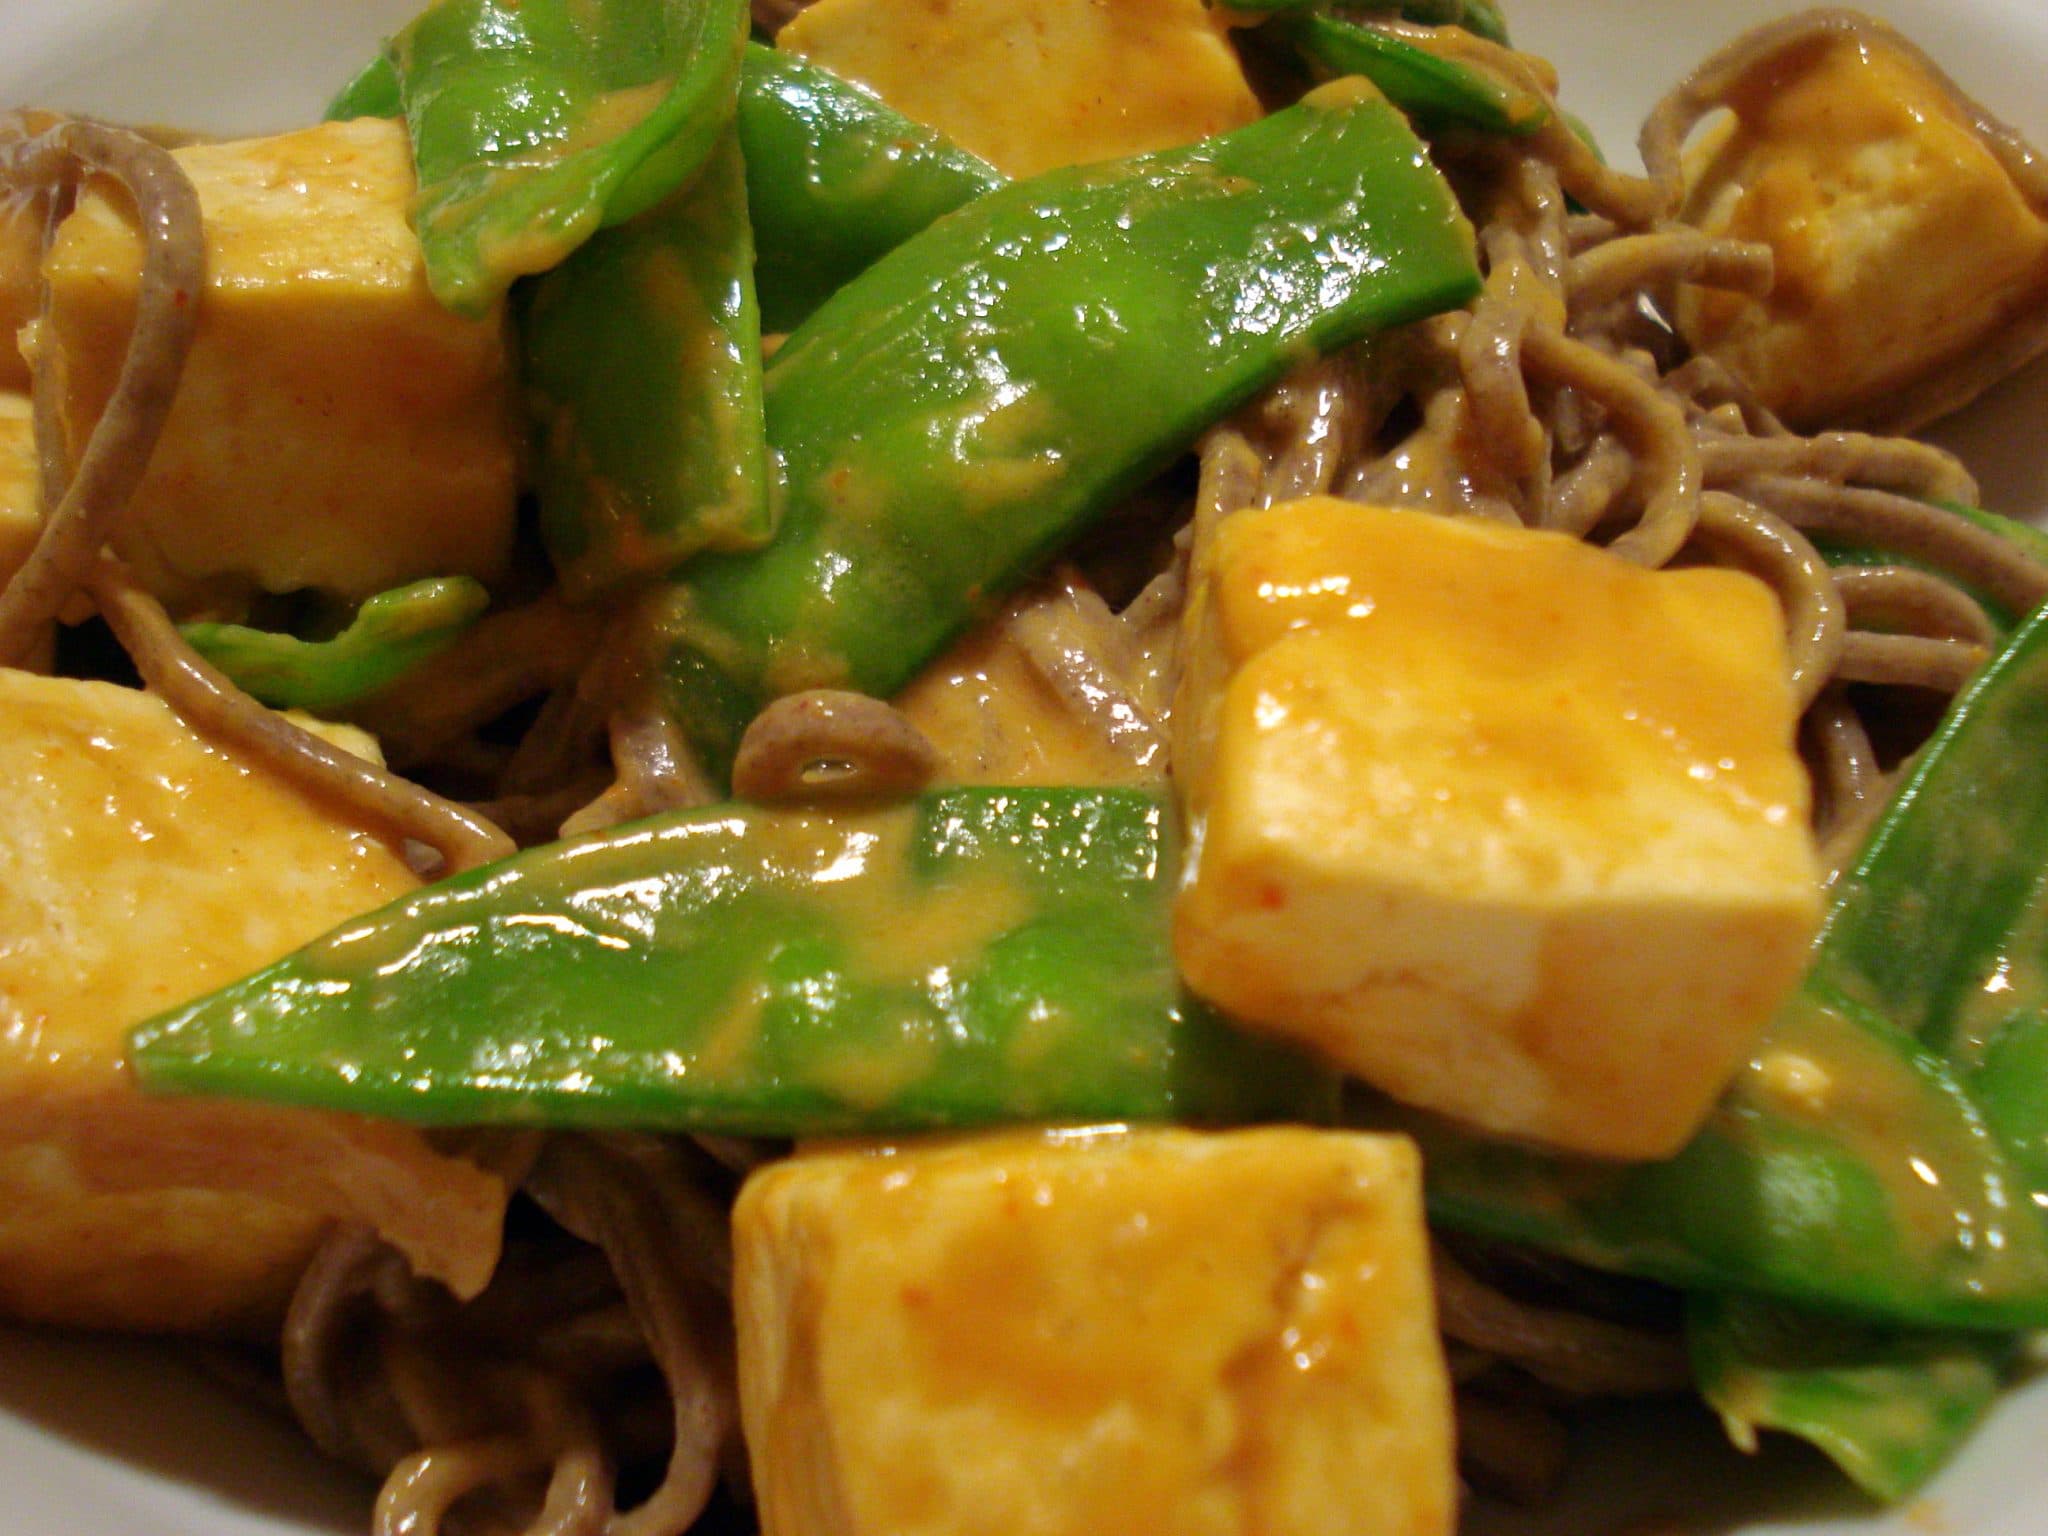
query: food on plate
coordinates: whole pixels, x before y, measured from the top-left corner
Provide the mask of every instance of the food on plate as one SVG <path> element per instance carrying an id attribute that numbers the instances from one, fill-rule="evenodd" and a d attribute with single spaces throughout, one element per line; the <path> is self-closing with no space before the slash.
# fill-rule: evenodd
<path id="1" fill-rule="evenodd" d="M 32 404 L 26 394 L 0 393 L 0 581 L 9 578 L 26 560 L 40 532 L 37 460 L 32 420 Z"/>
<path id="2" fill-rule="evenodd" d="M 1848 424 L 1903 432 L 1954 409 L 2048 344 L 2039 297 L 2048 286 L 2048 178 L 2031 149 L 1969 98 L 1910 42 L 1866 18 L 1840 12 L 1823 26 L 1765 29 L 1704 66 L 1657 131 L 1674 142 L 1698 113 L 1727 109 L 1687 157 L 1685 221 L 1707 234 L 1767 244 L 1775 256 L 1775 281 L 1767 295 L 1687 289 L 1673 318 L 1690 344 L 1735 369 L 1771 409 L 1801 431 Z M 1868 323 L 1875 311 L 1891 317 L 1882 329 Z M 1811 366 L 1818 354 L 1832 360 L 1824 371 Z"/>
<path id="3" fill-rule="evenodd" d="M 507 1188 L 494 1171 L 440 1151 L 411 1130 L 343 1116 L 150 1098 L 137 1090 L 122 1056 L 125 1031 L 173 1001 L 206 990 L 418 884 L 395 849 L 298 794 L 259 765 L 208 743 L 159 699 L 136 689 L 0 669 L 0 760 L 12 785 L 0 843 L 0 988 L 6 1028 L 0 1037 L 0 1295 L 9 1314 L 90 1326 L 189 1331 L 237 1326 L 273 1329 L 324 1228 L 337 1219 L 370 1224 L 460 1295 L 480 1290 L 495 1264 Z M 362 751 L 361 732 L 325 726 Z"/>
<path id="4" fill-rule="evenodd" d="M 187 609 L 234 602 L 250 593 L 321 592 L 356 601 L 421 578 L 462 574 L 493 580 L 503 576 L 512 535 L 518 458 L 502 311 L 474 321 L 448 313 L 424 290 L 418 246 L 405 221 L 413 184 L 405 136 L 395 124 L 365 119 L 236 143 L 190 145 L 171 154 L 197 195 L 204 237 L 205 293 L 192 296 L 199 322 L 171 410 L 115 546 L 151 590 Z M 136 309 L 139 245 L 114 196 L 88 193 L 63 225 L 43 265 L 50 310 L 26 344 L 46 355 L 69 455 L 79 457 L 116 387 Z"/>
<path id="5" fill-rule="evenodd" d="M 0 125 L 0 323 L 22 328 L 0 400 L 0 760 L 23 786 L 0 823 L 0 1302 L 11 1314 L 134 1329 L 253 1333 L 309 1437 L 380 1480 L 379 1530 L 1104 1532 L 1451 1531 L 1460 1497 L 1545 1498 L 1579 1404 L 1697 1391 L 1742 1441 L 1770 1428 L 1810 1439 L 1878 1498 L 1906 1498 L 1963 1443 L 2048 1315 L 2048 1011 L 2039 986 L 2048 800 L 2048 537 L 1983 509 L 1966 467 L 1925 443 L 1868 433 L 1952 408 L 2038 349 L 2048 198 L 2028 151 L 1888 28 L 1837 10 L 1784 19 L 1710 59 L 1651 115 L 1640 177 L 1601 155 L 1495 5 L 874 0 L 434 0 L 340 91 L 325 123 L 235 143 L 190 143 L 34 110 Z"/>
<path id="6" fill-rule="evenodd" d="M 1262 116 L 1262 106 L 1227 35 L 1237 18 L 1200 0 L 1133 0 L 1106 7 L 1087 0 L 1051 0 L 1026 8 L 1004 0 L 819 0 L 801 10 L 776 38 L 778 46 L 859 84 L 1012 177 L 1174 147 L 1242 127 Z"/>
<path id="7" fill-rule="evenodd" d="M 1169 1129 L 1003 1134 L 930 1144 L 811 1150 L 765 1169 L 747 1185 L 734 1212 L 739 1374 L 757 1497 L 767 1529 L 942 1536 L 988 1529 L 991 1510 L 1016 1531 L 1110 1530 L 1140 1507 L 1159 1531 L 1245 1529 L 1304 1536 L 1336 1529 L 1404 1536 L 1451 1529 L 1456 1499 L 1446 1371 L 1435 1330 L 1419 1164 L 1402 1138 L 1284 1127 L 1209 1135 Z"/>
<path id="8" fill-rule="evenodd" d="M 1175 911 L 1175 956 L 1192 986 L 1240 1020 L 1301 1041 L 1397 1098 L 1501 1135 L 1619 1159 L 1666 1158 L 1694 1135 L 1802 969 L 1821 908 L 1782 617 L 1768 590 L 1744 572 L 1699 569 L 1646 571 L 1564 535 L 1322 498 L 1240 512 L 1221 523 L 1192 570 L 1174 745 L 1175 780 L 1201 842 Z"/>

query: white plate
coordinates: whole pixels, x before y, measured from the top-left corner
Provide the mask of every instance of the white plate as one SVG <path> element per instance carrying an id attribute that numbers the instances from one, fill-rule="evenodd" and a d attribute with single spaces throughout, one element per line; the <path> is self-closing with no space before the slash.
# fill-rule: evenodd
<path id="1" fill-rule="evenodd" d="M 365 1530 L 368 1490 L 320 1462 L 293 1434 L 154 1347 L 0 1331 L 0 1536 L 288 1536 Z M 44 105 L 223 132 L 257 132 L 305 121 L 419 0 L 0 0 L 0 104 Z M 1659 1426 L 1657 1435 L 1605 1437 L 1580 1475 L 1613 1493 L 1596 1524 L 1580 1508 L 1540 1520 L 1488 1522 L 1500 1531 L 1654 1536 L 2039 1536 L 2048 1522 L 2048 1380 L 2013 1396 L 1924 1502 L 1884 1520 L 1856 1507 L 1806 1454 L 1779 1452 L 1758 1465 L 1743 1462 L 1695 1425 Z M 1773 0 L 1508 0 L 1519 41 L 1561 65 L 1567 100 L 1621 159 L 1645 108 L 1690 63 L 1743 27 L 1788 9 Z M 1868 8 L 1901 25 L 1985 102 L 2041 144 L 2048 144 L 2048 9 L 2038 0 L 1871 0 Z M 1994 509 L 2048 520 L 2048 465 L 2039 424 L 2048 421 L 2048 365 L 2015 380 L 1936 435 L 1969 458 Z"/>

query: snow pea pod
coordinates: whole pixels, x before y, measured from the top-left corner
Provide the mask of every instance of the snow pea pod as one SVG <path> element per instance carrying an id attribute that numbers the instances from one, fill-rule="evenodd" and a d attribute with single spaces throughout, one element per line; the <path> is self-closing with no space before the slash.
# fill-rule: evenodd
<path id="1" fill-rule="evenodd" d="M 1505 136 L 1525 136 L 1541 129 L 1550 119 L 1550 109 L 1542 97 L 1380 30 L 1313 11 L 1276 19 L 1271 29 L 1293 52 L 1326 75 L 1360 75 L 1373 81 L 1393 102 L 1426 128 L 1457 126 Z"/>
<path id="2" fill-rule="evenodd" d="M 764 327 L 777 333 L 794 329 L 828 296 L 887 252 L 955 208 L 1004 183 L 995 168 L 898 112 L 868 90 L 797 56 L 750 43 L 743 64 L 737 121 L 748 165 L 748 195 L 756 232 L 758 282 Z"/>
<path id="3" fill-rule="evenodd" d="M 652 207 L 692 180 L 732 117 L 749 8 L 740 0 L 438 0 L 386 45 L 412 138 L 419 185 L 413 213 L 433 291 L 451 310 L 480 314 L 519 276 L 547 270 L 602 227 L 622 222 Z M 373 77 L 350 89 L 351 104 L 378 101 Z"/>
<path id="4" fill-rule="evenodd" d="M 2048 739 L 2048 659 L 2014 645 L 1975 688 L 1925 754 L 1844 881 L 1814 966 L 1813 984 L 1869 1002 L 1940 1054 L 2030 1193 L 2048 1191 L 2048 976 L 2048 779 L 2040 744 Z M 1739 1434 L 1750 1424 L 1781 1429 L 1817 1444 L 1872 1496 L 1895 1501 L 1918 1489 L 1960 1446 L 1990 1405 L 2016 1349 L 2008 1339 L 1947 1333 L 1877 1334 L 1750 1300 L 1695 1298 L 1687 1325 L 1703 1390 Z M 2037 531 L 1977 513 L 1964 514 L 2023 543 L 2041 539 Z"/>
<path id="5" fill-rule="evenodd" d="M 889 807 L 814 813 L 728 803 L 533 851 L 411 895 L 218 992 L 141 1027 L 131 1057 L 145 1087 L 257 1096 L 439 1124 L 627 1125 L 784 1136 L 893 1131 L 1005 1121 L 1325 1117 L 1335 1104 L 1328 1072 L 1241 1034 L 1181 995 L 1166 932 L 1176 865 L 1172 812 L 1162 795 L 1140 790 L 958 789 Z"/>
<path id="6" fill-rule="evenodd" d="M 192 623 L 181 626 L 181 633 L 192 647 L 252 696 L 273 707 L 304 709 L 318 714 L 338 712 L 391 684 L 451 644 L 488 606 L 488 593 L 468 576 L 429 579 L 364 600 L 348 625 L 328 639 L 312 640 L 236 624 Z"/>
<path id="7" fill-rule="evenodd" d="M 526 285 L 520 296 L 526 386 L 534 425 L 534 481 L 544 538 L 567 597 L 578 602 L 622 582 L 664 574 L 701 549 L 745 549 L 766 542 L 774 532 L 763 421 L 761 336 L 744 168 L 737 136 L 729 129 L 693 184 L 629 223 L 601 232 L 559 266 Z"/>
<path id="8" fill-rule="evenodd" d="M 1496 0 L 1405 0 L 1399 4 L 1346 5 L 1347 13 L 1381 13 L 1420 25 L 1440 26 L 1455 25 L 1494 42 L 1507 44 L 1508 36 L 1504 17 Z M 1230 0 L 1230 10 L 1248 13 L 1320 13 L 1328 9 L 1329 0 Z"/>
<path id="9" fill-rule="evenodd" d="M 951 210 L 1004 183 L 996 169 L 889 106 L 866 88 L 790 54 L 749 42 L 744 51 L 736 121 L 747 170 L 747 198 L 756 236 L 756 280 L 766 330 L 791 331 L 829 295 L 885 253 Z M 381 54 L 334 98 L 328 117 L 402 116 L 397 72 Z"/>
<path id="10" fill-rule="evenodd" d="M 1961 700 L 1916 764 L 1854 866 L 1846 873 L 1815 959 L 1814 980 L 1839 995 L 1877 1008 L 1945 1059 L 2017 1163 L 2027 1187 L 2048 1197 L 2048 969 L 2048 691 L 2048 607 L 2031 617 Z"/>
<path id="11" fill-rule="evenodd" d="M 1740 1445 L 1753 1445 L 1758 1428 L 1788 1432 L 1819 1446 L 1864 1492 L 1883 1502 L 1898 1502 L 1917 1492 L 1970 1436 L 1996 1401 L 2019 1352 L 2016 1341 L 1998 1336 L 1853 1328 L 1836 1319 L 1740 1297 L 1700 1295 L 1688 1299 L 1687 1334 L 1698 1387 Z"/>
<path id="12" fill-rule="evenodd" d="M 379 52 L 331 100 L 322 116 L 329 121 L 346 121 L 361 118 L 398 118 L 405 114 L 397 69 L 385 53 Z"/>
<path id="13" fill-rule="evenodd" d="M 1854 868 L 1843 877 L 1806 981 L 1700 1137 L 1669 1163 L 1604 1169 L 1480 1143 L 1439 1127 L 1424 1128 L 1435 1213 L 1447 1223 L 1522 1239 L 1693 1289 L 1762 1293 L 1848 1316 L 1919 1326 L 2009 1330 L 2048 1323 L 2048 1230 L 2036 1205 L 2048 1195 L 2048 1032 L 2028 941 L 2042 932 L 2048 797 L 2048 609 L 2023 624 L 1933 737 Z"/>
<path id="14" fill-rule="evenodd" d="M 786 499 L 779 537 L 757 553 L 701 557 L 682 575 L 671 619 L 670 706 L 707 762 L 722 768 L 751 712 L 777 694 L 829 685 L 887 696 L 1057 549 L 1186 448 L 1197 432 L 1307 356 L 1465 301 L 1478 287 L 1471 228 L 1401 115 L 1363 81 L 1326 85 L 1293 107 L 1200 145 L 1044 175 L 989 192 L 898 247 L 829 299 L 778 351 L 766 371 L 768 441 L 786 466 Z"/>

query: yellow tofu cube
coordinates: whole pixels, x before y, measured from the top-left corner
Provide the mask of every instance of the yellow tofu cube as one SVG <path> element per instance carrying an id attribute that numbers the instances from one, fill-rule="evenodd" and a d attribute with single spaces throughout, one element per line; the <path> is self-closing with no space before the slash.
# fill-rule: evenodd
<path id="1" fill-rule="evenodd" d="M 4 587 L 29 556 L 41 531 L 38 458 L 35 447 L 31 401 L 24 395 L 0 392 L 0 587 Z"/>
<path id="2" fill-rule="evenodd" d="M 1193 987 L 1243 1021 L 1310 1046 L 1394 1096 L 1494 1132 L 1620 1159 L 1667 1156 L 1695 1130 L 1800 971 L 1821 907 L 1779 607 L 1760 581 L 1726 570 L 1647 571 L 1560 535 L 1316 498 L 1228 518 L 1204 552 L 1188 617 L 1188 663 L 1175 713 L 1175 762 L 1190 821 L 1190 861 L 1175 908 L 1176 960 Z"/>
<path id="3" fill-rule="evenodd" d="M 1435 1323 L 1416 1149 L 1405 1138 L 1287 1129 L 1225 1133 L 1116 1129 L 1013 1133 L 916 1145 L 809 1152 L 754 1174 L 735 1208 L 741 1403 L 764 1536 L 1358 1536 L 1433 1536 L 1453 1530 L 1455 1499 L 1448 1379 Z"/>
<path id="4" fill-rule="evenodd" d="M 2038 313 L 2048 301 L 2048 207 L 2002 163 L 1976 113 L 1913 47 L 1872 23 L 1851 31 L 1829 31 L 1759 62 L 1733 91 L 1733 118 L 1689 160 L 1684 218 L 1709 234 L 1769 244 L 1777 259 L 1774 291 L 1763 299 L 1696 287 L 1682 291 L 1676 322 L 1691 345 L 1722 360 L 1796 429 L 1853 426 L 1906 430 L 1964 402 L 2048 339 Z"/>
<path id="5" fill-rule="evenodd" d="M 134 1091 L 124 1063 L 125 1031 L 146 1018 L 269 962 L 331 927 L 418 884 L 395 850 L 262 772 L 195 736 L 157 697 L 135 690 L 0 669 L 0 776 L 12 789 L 0 802 L 0 1313 L 71 1324 L 177 1330 L 231 1327 L 279 1307 L 321 1228 L 338 1215 L 368 1221 L 458 1291 L 479 1289 L 494 1262 L 506 1189 L 494 1174 L 436 1151 L 418 1131 L 346 1117 L 222 1100 L 155 1098 Z"/>
<path id="6" fill-rule="evenodd" d="M 208 272 L 195 343 L 168 426 L 116 546 L 158 593 L 177 603 L 253 587 L 277 593 L 310 587 L 355 600 L 433 574 L 499 575 L 508 557 L 518 488 L 511 386 L 502 309 L 479 321 L 456 317 L 433 301 L 406 211 L 415 186 L 403 125 L 365 118 L 271 138 L 183 147 L 175 155 L 195 185 L 205 217 Z M 93 193 L 64 225 L 46 263 L 53 310 L 34 345 L 52 350 L 67 439 L 75 454 L 110 397 L 133 313 L 141 250 L 129 215 L 113 198 Z"/>
<path id="7" fill-rule="evenodd" d="M 1192 142 L 1253 121 L 1262 111 L 1228 38 L 1229 15 L 1198 0 L 856 0 L 817 0 L 780 31 L 778 45 L 867 86 L 906 115 L 933 128 L 1014 177 Z"/>

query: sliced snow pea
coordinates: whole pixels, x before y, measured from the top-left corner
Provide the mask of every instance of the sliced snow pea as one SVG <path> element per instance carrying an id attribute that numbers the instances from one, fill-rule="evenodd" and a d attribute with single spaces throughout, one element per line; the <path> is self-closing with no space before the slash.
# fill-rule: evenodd
<path id="1" fill-rule="evenodd" d="M 1353 4 L 1344 6 L 1346 13 L 1381 13 L 1424 26 L 1455 25 L 1495 42 L 1506 43 L 1508 39 L 1504 17 L 1496 0 L 1404 0 L 1398 4 Z M 1230 0 L 1230 10 L 1249 13 L 1308 13 L 1328 10 L 1330 0 Z"/>
<path id="2" fill-rule="evenodd" d="M 1883 1502 L 1897 1502 L 1917 1492 L 1966 1441 L 1994 1404 L 2020 1351 L 2015 1340 L 1994 1335 L 1880 1330 L 1847 1326 L 1838 1319 L 1735 1296 L 1696 1295 L 1688 1300 L 1687 1332 L 1697 1385 L 1738 1445 L 1752 1446 L 1759 1428 L 1791 1433 L 1818 1446 L 1866 1493 Z"/>
<path id="3" fill-rule="evenodd" d="M 1482 1143 L 1439 1127 L 1423 1127 L 1435 1214 L 1448 1224 L 1511 1236 L 1689 1288 L 1764 1293 L 1843 1315 L 1921 1326 L 2013 1329 L 2048 1323 L 2048 1072 L 2041 938 L 2048 800 L 2048 609 L 2028 620 L 1958 703 L 1926 749 L 1854 868 L 1843 877 L 1808 978 L 1700 1137 L 1669 1163 L 1602 1168 Z"/>
<path id="4" fill-rule="evenodd" d="M 738 125 L 747 160 L 748 195 L 757 237 L 757 276 L 764 326 L 775 333 L 794 329 L 827 297 L 886 253 L 951 210 L 1004 183 L 995 168 L 893 109 L 867 89 L 796 56 L 750 43 L 742 69 Z"/>
<path id="5" fill-rule="evenodd" d="M 601 232 L 554 270 L 529 283 L 520 295 L 526 384 L 535 427 L 535 483 L 543 535 L 567 597 L 576 602 L 621 582 L 663 574 L 703 548 L 744 549 L 764 543 L 774 532 L 762 411 L 762 357 L 744 168 L 736 135 L 729 129 L 693 184 L 629 223 Z"/>
<path id="6" fill-rule="evenodd" d="M 1814 966 L 1813 984 L 1869 1001 L 1940 1053 L 2009 1159 L 2023 1189 L 2039 1199 L 2048 1186 L 2048 947 L 2048 761 L 2048 658 L 2014 645 L 1970 695 L 1926 752 L 1843 884 Z M 1702 1388 L 1738 1434 L 1748 1424 L 1780 1429 L 1813 1441 L 1874 1497 L 1895 1500 L 1912 1493 L 1955 1452 L 1993 1400 L 2014 1347 L 2004 1339 L 1946 1334 L 1877 1334 L 1801 1314 L 1782 1316 L 1767 1302 L 1697 1298 L 1688 1321 Z"/>
<path id="7" fill-rule="evenodd" d="M 889 695 L 1065 542 L 1184 450 L 1201 429 L 1308 355 L 1464 302 L 1478 287 L 1471 228 L 1401 115 L 1368 85 L 1340 81 L 1250 126 L 1192 147 L 1053 173 L 988 192 L 895 249 L 822 305 L 772 358 L 766 378 L 768 440 L 787 468 L 786 502 L 778 539 L 750 555 L 700 557 L 682 576 L 671 620 L 670 706 L 708 762 L 722 768 L 753 709 L 779 694 L 824 685 Z"/>
<path id="8" fill-rule="evenodd" d="M 744 0 L 438 0 L 386 45 L 413 143 L 419 186 L 413 213 L 432 289 L 441 302 L 462 313 L 480 313 L 518 277 L 550 269 L 599 229 L 643 213 L 692 180 L 731 119 L 749 10 Z M 375 105 L 379 87 L 373 76 L 347 94 Z"/>
<path id="9" fill-rule="evenodd" d="M 1369 79 L 1421 125 L 1430 128 L 1457 126 L 1505 136 L 1523 136 L 1536 132 L 1550 120 L 1550 109 L 1541 97 L 1389 33 L 1318 12 L 1305 12 L 1277 19 L 1270 28 L 1298 56 L 1328 76 L 1360 75 Z"/>
<path id="10" fill-rule="evenodd" d="M 796 56 L 749 42 L 744 52 L 736 120 L 747 171 L 747 196 L 756 237 L 756 278 L 765 329 L 780 333 L 794 328 L 837 288 L 940 216 L 1003 183 L 1001 173 L 932 130 L 903 116 L 865 88 Z M 397 72 L 382 54 L 336 97 L 328 117 L 402 116 Z"/>
<path id="11" fill-rule="evenodd" d="M 324 114 L 327 121 L 346 121 L 361 118 L 398 118 L 405 114 L 397 69 L 386 54 L 379 52 L 331 100 Z"/>
<path id="12" fill-rule="evenodd" d="M 236 624 L 195 622 L 180 627 L 189 644 L 245 691 L 268 705 L 327 713 L 339 711 L 393 683 L 454 641 L 488 607 L 488 593 L 472 578 L 459 576 L 425 580 L 364 600 L 346 628 L 327 639 L 311 640 Z"/>
<path id="13" fill-rule="evenodd" d="M 422 891 L 348 925 L 267 969 L 143 1026 L 132 1038 L 132 1061 L 145 1087 L 248 1095 L 437 1124 L 621 1125 L 801 1136 L 1044 1120 L 1323 1118 L 1335 1105 L 1327 1071 L 1238 1033 L 1180 993 L 1166 933 L 1176 863 L 1170 806 L 1148 790 L 957 789 L 891 807 L 814 813 L 728 804 L 542 848 Z"/>
<path id="14" fill-rule="evenodd" d="M 1945 1059 L 2018 1165 L 2024 1183 L 2048 1205 L 2048 948 L 2048 644 L 2048 607 L 2031 617 L 1962 698 L 1919 759 L 1852 869 L 1846 873 L 1816 956 L 1814 980 L 1838 995 L 1878 1009 Z"/>

